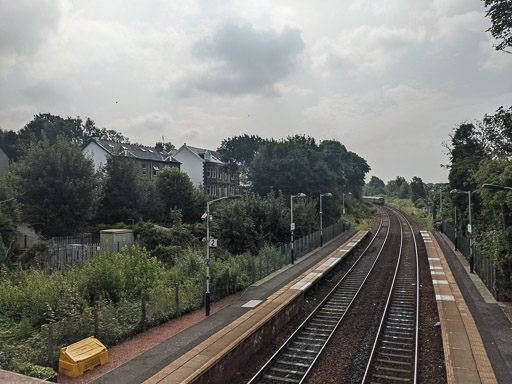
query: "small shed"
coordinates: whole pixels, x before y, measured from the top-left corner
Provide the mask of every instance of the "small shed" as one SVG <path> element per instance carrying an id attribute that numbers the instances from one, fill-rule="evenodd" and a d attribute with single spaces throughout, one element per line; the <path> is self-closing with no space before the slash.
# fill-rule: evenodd
<path id="1" fill-rule="evenodd" d="M 100 231 L 100 246 L 102 251 L 108 251 L 119 252 L 122 248 L 126 246 L 130 246 L 134 244 L 134 239 L 133 230 L 129 229 L 111 229 Z"/>

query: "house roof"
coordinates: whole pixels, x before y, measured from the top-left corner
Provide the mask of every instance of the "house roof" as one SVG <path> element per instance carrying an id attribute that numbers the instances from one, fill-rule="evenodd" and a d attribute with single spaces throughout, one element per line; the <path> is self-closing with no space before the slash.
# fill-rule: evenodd
<path id="1" fill-rule="evenodd" d="M 125 155 L 133 157 L 137 159 L 142 160 L 165 162 L 169 162 L 181 164 L 178 160 L 173 157 L 171 153 L 163 150 L 157 150 L 156 147 L 150 147 L 137 144 L 119 143 L 95 138 L 91 138 L 86 145 L 93 141 L 110 154 L 120 154 L 124 153 Z"/>
<path id="2" fill-rule="evenodd" d="M 224 163 L 221 160 L 221 154 L 216 151 L 206 149 L 202 148 L 194 147 L 184 144 L 189 149 L 194 152 L 205 161 L 208 162 L 222 164 Z M 208 159 L 208 155 L 209 153 L 210 157 Z"/>

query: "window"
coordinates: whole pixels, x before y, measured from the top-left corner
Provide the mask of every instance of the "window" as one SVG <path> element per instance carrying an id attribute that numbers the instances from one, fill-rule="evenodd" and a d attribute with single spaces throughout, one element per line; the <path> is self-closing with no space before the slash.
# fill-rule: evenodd
<path id="1" fill-rule="evenodd" d="M 217 178 L 217 168 L 212 168 L 212 178 Z"/>
<path id="2" fill-rule="evenodd" d="M 153 176 L 157 176 L 157 174 L 159 170 L 160 169 L 156 166 L 154 166 L 153 169 Z"/>
<path id="3" fill-rule="evenodd" d="M 208 185 L 206 187 L 206 193 L 210 195 L 211 193 L 211 187 L 212 186 Z"/>
<path id="4" fill-rule="evenodd" d="M 224 171 L 224 180 L 227 181 L 228 176 L 226 171 L 225 173 Z"/>
<path id="5" fill-rule="evenodd" d="M 211 178 L 211 168 L 208 167 L 206 170 L 207 172 L 207 178 Z"/>
<path id="6" fill-rule="evenodd" d="M 143 175 L 147 175 L 147 168 L 145 164 L 143 164 L 142 167 L 142 173 Z"/>

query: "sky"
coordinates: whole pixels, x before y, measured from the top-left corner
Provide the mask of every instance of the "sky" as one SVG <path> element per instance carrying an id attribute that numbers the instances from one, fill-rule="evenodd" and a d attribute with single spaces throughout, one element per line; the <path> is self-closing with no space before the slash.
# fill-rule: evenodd
<path id="1" fill-rule="evenodd" d="M 444 146 L 454 128 L 462 122 L 480 120 L 500 107 L 512 106 L 512 55 L 495 51 L 483 3 L 479 0 L 321 0 L 317 1 L 281 0 L 232 1 L 228 0 L 183 1 L 177 0 L 0 0 L 0 128 L 18 131 L 39 113 L 94 119 L 97 127 L 117 130 L 134 142 L 152 146 L 163 138 L 178 147 L 184 144 L 216 150 L 224 139 L 245 134 L 277 139 L 297 134 L 312 136 L 319 141 L 335 139 L 366 160 L 372 168 L 368 176 L 377 176 L 386 182 L 400 175 L 409 180 L 416 175 L 426 182 L 446 182 L 448 172 L 439 165 L 449 163 Z"/>

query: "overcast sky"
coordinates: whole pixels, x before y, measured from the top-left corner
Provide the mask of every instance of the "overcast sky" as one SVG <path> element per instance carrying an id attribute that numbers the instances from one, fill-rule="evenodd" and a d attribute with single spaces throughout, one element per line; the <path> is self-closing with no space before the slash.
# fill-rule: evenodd
<path id="1" fill-rule="evenodd" d="M 235 1 L 219 0 L 189 1 L 139 0 L 0 0 L 0 128 L 19 130 L 38 113 L 92 118 L 97 126 L 118 130 L 133 141 L 152 146 L 163 138 L 179 147 L 183 144 L 216 149 L 223 139 L 246 133 L 275 139 L 297 134 L 311 135 L 318 140 L 335 139 L 367 160 L 372 169 L 370 175 L 378 176 L 386 182 L 400 174 L 408 180 L 417 175 L 427 182 L 446 182 L 447 172 L 439 167 L 448 162 L 442 144 L 454 127 L 464 121 L 481 120 L 485 114 L 493 114 L 498 107 L 512 105 L 512 55 L 494 51 L 492 37 L 485 31 L 490 25 L 481 0 L 429 0 Z"/>

